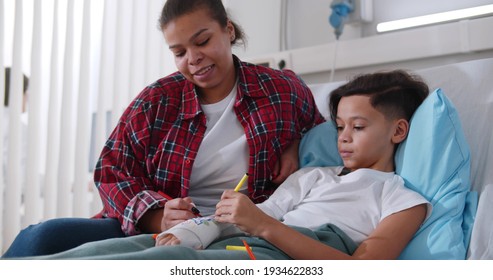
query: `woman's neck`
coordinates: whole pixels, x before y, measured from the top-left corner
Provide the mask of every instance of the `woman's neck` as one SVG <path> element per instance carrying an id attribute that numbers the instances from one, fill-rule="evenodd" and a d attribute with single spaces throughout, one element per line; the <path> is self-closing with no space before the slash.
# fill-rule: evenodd
<path id="1" fill-rule="evenodd" d="M 214 104 L 219 102 L 228 96 L 231 92 L 235 86 L 236 82 L 236 77 L 234 76 L 230 83 L 229 78 L 227 84 L 226 83 L 215 88 L 205 89 L 199 89 L 198 95 L 199 101 L 202 104 Z"/>

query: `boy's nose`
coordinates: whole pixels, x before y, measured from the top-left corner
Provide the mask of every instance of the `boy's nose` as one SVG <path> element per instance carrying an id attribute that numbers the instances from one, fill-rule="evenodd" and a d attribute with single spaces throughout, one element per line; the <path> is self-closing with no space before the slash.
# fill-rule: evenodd
<path id="1" fill-rule="evenodd" d="M 350 142 L 350 137 L 349 133 L 345 130 L 344 130 L 340 132 L 338 137 L 338 141 L 344 143 Z"/>

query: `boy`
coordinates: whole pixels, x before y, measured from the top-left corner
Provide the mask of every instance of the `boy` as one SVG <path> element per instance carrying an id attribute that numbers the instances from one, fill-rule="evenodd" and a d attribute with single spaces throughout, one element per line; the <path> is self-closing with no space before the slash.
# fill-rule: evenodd
<path id="1" fill-rule="evenodd" d="M 271 197 L 263 203 L 255 205 L 244 195 L 231 191 L 225 191 L 216 209 L 215 217 L 192 219 L 158 235 L 156 245 L 181 245 L 198 249 L 205 248 L 220 235 L 228 235 L 240 230 L 250 235 L 261 237 L 294 259 L 394 259 L 398 257 L 430 212 L 432 207 L 422 196 L 404 187 L 403 179 L 395 174 L 394 153 L 398 144 L 405 140 L 408 132 L 411 116 L 428 94 L 428 86 L 419 79 L 401 70 L 360 76 L 332 92 L 330 100 L 331 119 L 337 124 L 339 152 L 345 167 L 328 167 L 304 168 L 291 175 Z M 321 225 L 329 223 L 335 225 L 357 243 L 357 249 L 350 254 L 335 249 L 309 237 L 289 226 L 296 226 L 314 229 Z"/>

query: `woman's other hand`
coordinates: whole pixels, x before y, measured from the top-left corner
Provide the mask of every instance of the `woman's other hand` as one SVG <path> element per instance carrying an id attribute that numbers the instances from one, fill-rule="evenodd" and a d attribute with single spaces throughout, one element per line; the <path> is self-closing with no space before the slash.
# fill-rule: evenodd
<path id="1" fill-rule="evenodd" d="M 299 149 L 300 139 L 294 140 L 282 154 L 278 162 L 276 162 L 272 175 L 272 182 L 278 185 L 282 183 L 287 177 L 299 169 Z"/>

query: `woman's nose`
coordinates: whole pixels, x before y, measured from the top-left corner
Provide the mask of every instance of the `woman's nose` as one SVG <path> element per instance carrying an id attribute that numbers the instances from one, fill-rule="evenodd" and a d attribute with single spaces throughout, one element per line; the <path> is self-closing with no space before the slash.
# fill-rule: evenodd
<path id="1" fill-rule="evenodd" d="M 198 51 L 189 51 L 189 64 L 192 65 L 199 65 L 203 58 L 203 55 Z"/>

